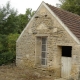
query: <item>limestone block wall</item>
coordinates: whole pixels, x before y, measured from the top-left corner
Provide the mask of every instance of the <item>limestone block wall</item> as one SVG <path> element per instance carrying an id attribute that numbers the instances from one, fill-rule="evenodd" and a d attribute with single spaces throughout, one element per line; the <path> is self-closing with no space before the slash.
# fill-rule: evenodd
<path id="1" fill-rule="evenodd" d="M 29 34 L 28 30 L 27 32 L 25 31 L 23 35 L 21 37 L 19 41 L 19 42 L 16 43 L 16 62 L 17 66 L 22 67 L 23 67 L 23 68 L 27 66 L 31 66 L 32 67 L 33 66 L 35 62 L 35 57 L 34 59 L 35 55 L 35 39 L 34 35 Z"/>
<path id="2" fill-rule="evenodd" d="M 72 68 L 71 72 L 72 78 L 77 79 L 79 75 L 80 69 L 79 71 L 80 67 L 80 57 L 79 59 L 80 55 L 80 46 L 78 45 L 74 45 L 72 49 L 73 49 L 72 52 Z"/>
<path id="3" fill-rule="evenodd" d="M 78 46 L 78 45 L 75 41 L 63 27 L 57 20 L 54 15 L 53 17 L 48 10 L 43 6 L 42 7 L 36 14 L 33 20 L 28 26 L 23 32 L 19 40 L 17 41 L 16 46 L 16 62 L 17 66 L 24 68 L 28 67 L 35 68 L 35 66 L 38 70 L 39 68 L 43 69 L 41 68 L 45 69 L 44 68 L 48 71 L 51 71 L 52 76 L 53 74 L 53 73 L 58 77 L 62 76 L 61 75 L 61 46 L 72 46 L 72 67 L 71 74 L 76 71 L 78 71 L 80 62 L 79 63 L 80 59 L 79 57 L 80 55 L 80 46 Z M 46 67 L 42 67 L 41 64 L 38 68 L 36 65 L 36 53 L 37 55 L 36 50 L 36 39 L 37 37 L 41 37 L 42 36 L 47 36 L 47 65 Z"/>

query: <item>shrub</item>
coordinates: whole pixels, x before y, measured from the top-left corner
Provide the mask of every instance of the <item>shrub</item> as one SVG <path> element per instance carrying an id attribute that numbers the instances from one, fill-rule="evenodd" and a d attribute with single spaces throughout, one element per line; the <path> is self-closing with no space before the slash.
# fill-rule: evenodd
<path id="1" fill-rule="evenodd" d="M 1 54 L 0 55 L 0 65 L 7 64 L 15 62 L 16 55 L 13 53 L 9 52 L 5 52 Z"/>

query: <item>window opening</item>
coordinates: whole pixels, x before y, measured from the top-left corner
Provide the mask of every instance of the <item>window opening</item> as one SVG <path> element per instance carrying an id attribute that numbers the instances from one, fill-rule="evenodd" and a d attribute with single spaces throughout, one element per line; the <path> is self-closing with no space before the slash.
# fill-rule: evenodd
<path id="1" fill-rule="evenodd" d="M 72 47 L 70 46 L 62 46 L 62 56 L 67 57 L 71 57 L 72 56 L 71 51 L 72 53 Z"/>
<path id="2" fill-rule="evenodd" d="M 42 47 L 41 56 L 41 64 L 43 65 L 47 65 L 47 49 L 46 51 L 47 47 L 47 38 L 46 37 L 42 37 L 42 42 L 41 49 Z"/>

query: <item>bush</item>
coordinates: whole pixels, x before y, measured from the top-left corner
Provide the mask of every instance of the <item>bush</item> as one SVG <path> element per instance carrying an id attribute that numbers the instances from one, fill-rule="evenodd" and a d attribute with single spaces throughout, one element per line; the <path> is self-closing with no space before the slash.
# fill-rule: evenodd
<path id="1" fill-rule="evenodd" d="M 0 55 L 0 65 L 7 64 L 15 62 L 16 55 L 13 53 L 9 52 L 5 52 L 1 54 Z"/>

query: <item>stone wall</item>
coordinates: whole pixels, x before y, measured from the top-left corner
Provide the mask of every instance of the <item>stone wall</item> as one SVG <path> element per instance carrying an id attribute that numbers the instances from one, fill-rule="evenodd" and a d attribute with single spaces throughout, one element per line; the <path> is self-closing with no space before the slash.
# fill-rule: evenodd
<path id="1" fill-rule="evenodd" d="M 61 46 L 72 46 L 72 67 L 71 74 L 72 74 L 76 71 L 78 71 L 78 68 L 79 56 L 78 56 L 80 52 L 79 53 L 79 48 L 80 48 L 74 40 L 63 27 L 57 20 L 54 15 L 53 17 L 48 10 L 43 6 L 42 7 L 36 14 L 34 18 L 31 22 L 27 27 L 27 30 L 25 27 L 25 29 L 21 35 L 20 39 L 17 41 L 16 46 L 16 63 L 18 67 L 26 68 L 30 67 L 32 68 L 36 68 L 38 72 L 40 68 L 44 73 L 43 69 L 44 70 L 49 72 L 46 73 L 49 75 L 54 75 L 58 77 L 62 76 L 61 75 Z M 47 66 L 45 67 L 40 66 L 42 65 L 38 66 L 36 64 L 36 53 L 37 55 L 36 50 L 36 38 L 41 36 L 47 36 Z"/>

